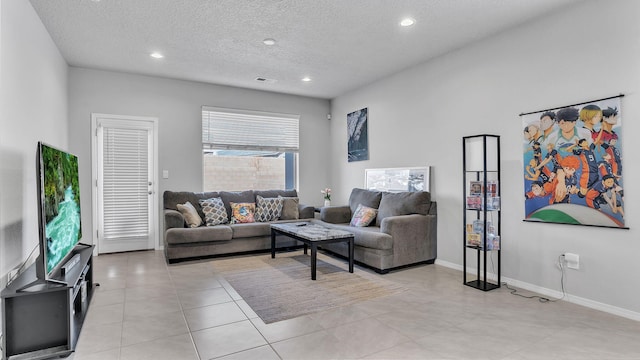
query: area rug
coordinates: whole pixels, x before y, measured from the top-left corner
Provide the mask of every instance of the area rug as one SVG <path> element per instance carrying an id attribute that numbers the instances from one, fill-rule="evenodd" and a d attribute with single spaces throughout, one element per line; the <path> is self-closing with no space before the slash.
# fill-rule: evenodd
<path id="1" fill-rule="evenodd" d="M 266 324 L 275 322 L 398 293 L 406 290 L 403 286 L 382 278 L 382 275 L 369 273 L 356 267 L 353 274 L 348 272 L 348 264 L 346 260 L 333 258 L 318 252 L 317 265 L 317 280 L 311 280 L 310 269 L 310 256 L 298 251 L 286 253 L 278 253 L 273 260 L 269 254 L 221 259 L 216 259 L 211 263 L 215 271 L 223 276 L 254 311 Z"/>

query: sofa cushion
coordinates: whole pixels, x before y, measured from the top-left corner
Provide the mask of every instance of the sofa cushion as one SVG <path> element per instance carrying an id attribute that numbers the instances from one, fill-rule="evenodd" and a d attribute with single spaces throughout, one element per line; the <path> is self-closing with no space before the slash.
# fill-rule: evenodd
<path id="1" fill-rule="evenodd" d="M 351 219 L 350 225 L 358 227 L 365 227 L 372 223 L 375 218 L 377 213 L 377 209 L 376 209 L 359 204 Z"/>
<path id="2" fill-rule="evenodd" d="M 188 244 L 231 240 L 233 233 L 231 229 L 228 225 L 216 225 L 218 226 L 191 228 L 175 228 L 167 230 L 166 235 L 166 240 L 168 245 L 184 244 Z"/>
<path id="3" fill-rule="evenodd" d="M 270 236 L 271 232 L 270 227 L 271 223 L 265 223 L 256 222 L 252 223 L 241 223 L 233 224 L 230 226 L 233 232 L 233 239 L 256 237 L 261 237 Z"/>
<path id="4" fill-rule="evenodd" d="M 391 235 L 380 232 L 380 228 L 375 226 L 361 227 L 354 227 L 347 224 L 328 224 L 324 223 L 323 225 L 332 228 L 346 231 L 354 234 L 354 245 L 374 249 L 385 250 L 389 250 L 393 248 L 393 239 Z M 319 220 L 312 220 L 312 222 L 319 222 Z"/>
<path id="5" fill-rule="evenodd" d="M 231 215 L 232 215 L 230 203 L 232 202 L 237 203 L 255 203 L 255 196 L 253 190 L 246 190 L 248 191 L 237 192 L 221 191 L 220 196 L 222 199 L 225 207 L 229 216 L 229 220 L 231 220 Z"/>
<path id="6" fill-rule="evenodd" d="M 265 198 L 260 195 L 256 195 L 256 209 L 255 220 L 259 222 L 265 222 L 274 221 L 279 219 L 281 215 L 284 202 L 284 198 L 280 197 Z"/>
<path id="7" fill-rule="evenodd" d="M 382 193 L 378 191 L 366 190 L 364 189 L 354 188 L 351 193 L 349 200 L 349 206 L 352 214 L 356 212 L 357 206 L 361 204 L 371 208 L 378 209 L 381 199 Z"/>
<path id="8" fill-rule="evenodd" d="M 185 204 L 178 204 L 176 205 L 179 212 L 181 213 L 189 227 L 194 228 L 199 227 L 203 222 L 195 207 L 188 200 Z"/>
<path id="9" fill-rule="evenodd" d="M 294 220 L 299 219 L 299 206 L 298 208 L 299 201 L 299 197 L 286 197 L 278 196 L 284 199 L 283 204 L 283 208 L 282 213 L 279 220 Z"/>
<path id="10" fill-rule="evenodd" d="M 378 214 L 376 220 L 376 225 L 379 226 L 385 217 L 414 214 L 428 215 L 431 202 L 430 199 L 430 193 L 421 191 L 422 192 L 410 192 L 390 193 L 386 192 L 382 194 L 382 198 L 378 210 Z"/>
<path id="11" fill-rule="evenodd" d="M 225 208 L 221 198 L 215 197 L 216 198 L 205 199 L 199 200 L 200 205 L 205 215 L 206 225 L 209 226 L 213 226 L 228 223 L 228 216 Z"/>
<path id="12" fill-rule="evenodd" d="M 240 203 L 230 202 L 231 209 L 232 213 L 231 218 L 231 224 L 244 223 L 251 223 L 255 222 L 255 203 L 251 202 Z"/>

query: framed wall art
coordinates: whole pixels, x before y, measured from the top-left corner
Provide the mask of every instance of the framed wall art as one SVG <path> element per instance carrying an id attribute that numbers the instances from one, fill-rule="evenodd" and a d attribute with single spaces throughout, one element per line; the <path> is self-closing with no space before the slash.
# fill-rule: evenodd
<path id="1" fill-rule="evenodd" d="M 365 169 L 365 188 L 369 190 L 373 190 L 393 192 L 414 191 L 430 191 L 430 166 L 425 167 L 393 168 L 369 169 Z"/>
<path id="2" fill-rule="evenodd" d="M 348 162 L 367 160 L 369 160 L 368 135 L 368 108 L 363 108 L 363 109 L 349 113 L 347 117 L 348 145 Z"/>

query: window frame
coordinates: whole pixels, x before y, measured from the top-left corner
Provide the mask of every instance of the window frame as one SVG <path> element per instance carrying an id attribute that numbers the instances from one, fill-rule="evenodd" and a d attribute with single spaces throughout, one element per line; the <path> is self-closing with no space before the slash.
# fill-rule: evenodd
<path id="1" fill-rule="evenodd" d="M 300 115 L 208 106 L 202 106 L 202 170 L 203 191 L 218 190 L 220 189 L 205 189 L 206 180 L 205 161 L 205 153 L 217 150 L 226 150 L 279 152 L 284 153 L 285 161 L 284 185 L 285 189 L 298 188 L 299 134 L 299 125 Z M 231 136 L 221 141 L 216 138 L 216 133 L 227 133 L 231 132 Z M 265 144 L 260 141 L 266 139 Z"/>

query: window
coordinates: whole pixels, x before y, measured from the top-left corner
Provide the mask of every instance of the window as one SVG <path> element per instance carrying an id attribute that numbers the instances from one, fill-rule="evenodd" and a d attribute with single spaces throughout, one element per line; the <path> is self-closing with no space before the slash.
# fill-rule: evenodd
<path id="1" fill-rule="evenodd" d="M 204 106 L 202 110 L 203 179 L 203 191 L 230 191 L 247 190 L 290 189 L 296 187 L 297 157 L 299 146 L 299 115 L 269 113 L 243 110 L 217 108 Z"/>

